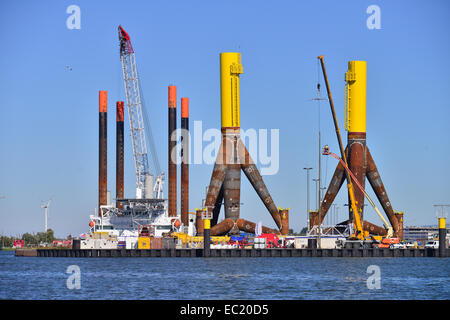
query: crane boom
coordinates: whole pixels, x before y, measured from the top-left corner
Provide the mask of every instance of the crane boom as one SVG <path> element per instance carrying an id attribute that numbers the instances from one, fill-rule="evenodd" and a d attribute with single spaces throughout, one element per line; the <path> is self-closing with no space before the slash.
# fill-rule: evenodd
<path id="1" fill-rule="evenodd" d="M 136 172 L 136 198 L 144 198 L 146 191 L 146 176 L 150 174 L 146 141 L 141 93 L 136 65 L 134 50 L 131 44 L 130 38 L 126 31 L 120 26 L 118 27 L 120 46 L 120 57 L 122 65 L 123 76 L 125 87 L 128 115 L 131 134 L 131 138 Z M 151 191 L 147 191 L 153 193 L 153 186 L 147 186 L 151 188 Z"/>
<path id="2" fill-rule="evenodd" d="M 387 231 L 387 235 L 385 236 L 390 239 L 393 235 L 393 228 L 392 228 L 376 206 L 372 199 L 370 197 L 365 190 L 358 181 L 357 179 L 348 167 L 346 163 L 338 156 L 332 152 L 328 152 L 330 151 L 324 149 L 323 155 L 330 155 L 339 160 L 353 180 L 354 182 L 361 191 L 372 206 L 382 221 L 384 226 Z"/>

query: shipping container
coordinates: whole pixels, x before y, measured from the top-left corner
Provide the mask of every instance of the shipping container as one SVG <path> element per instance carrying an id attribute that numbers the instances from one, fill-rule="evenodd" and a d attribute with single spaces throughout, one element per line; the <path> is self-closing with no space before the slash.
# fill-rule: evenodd
<path id="1" fill-rule="evenodd" d="M 139 237 L 138 242 L 138 249 L 149 249 L 151 248 L 150 237 Z"/>
<path id="2" fill-rule="evenodd" d="M 151 241 L 150 247 L 153 249 L 162 249 L 162 238 L 158 237 L 153 237 L 152 236 Z"/>
<path id="3" fill-rule="evenodd" d="M 175 248 L 175 244 L 176 238 L 173 238 L 169 237 L 167 238 L 162 238 L 162 248 L 165 249 L 173 249 Z"/>

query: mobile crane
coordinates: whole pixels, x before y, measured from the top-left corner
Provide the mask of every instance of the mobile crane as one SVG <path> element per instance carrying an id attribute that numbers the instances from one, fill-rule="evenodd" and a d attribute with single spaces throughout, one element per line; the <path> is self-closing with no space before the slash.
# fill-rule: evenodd
<path id="1" fill-rule="evenodd" d="M 163 191 L 164 173 L 161 174 L 152 137 L 151 132 L 144 108 L 143 99 L 136 65 L 135 54 L 128 33 L 119 25 L 118 29 L 120 45 L 120 57 L 122 65 L 123 77 L 124 80 L 131 137 L 136 173 L 136 199 L 152 198 L 156 195 L 157 199 L 163 199 Z M 157 177 L 153 184 L 153 176 L 150 172 L 146 140 L 146 133 L 149 137 L 150 147 L 152 150 L 151 154 Z"/>

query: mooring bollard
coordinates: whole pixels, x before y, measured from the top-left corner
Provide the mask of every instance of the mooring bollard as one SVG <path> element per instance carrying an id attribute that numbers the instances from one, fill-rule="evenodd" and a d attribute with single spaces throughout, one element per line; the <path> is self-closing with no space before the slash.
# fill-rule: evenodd
<path id="1" fill-rule="evenodd" d="M 203 256 L 206 257 L 210 257 L 210 219 L 212 218 L 208 213 L 208 211 L 204 211 L 202 217 L 204 221 L 204 230 L 203 252 Z"/>
<path id="2" fill-rule="evenodd" d="M 446 219 L 444 218 L 439 218 L 439 256 L 442 257 L 446 257 L 446 241 L 447 243 L 446 236 Z"/>

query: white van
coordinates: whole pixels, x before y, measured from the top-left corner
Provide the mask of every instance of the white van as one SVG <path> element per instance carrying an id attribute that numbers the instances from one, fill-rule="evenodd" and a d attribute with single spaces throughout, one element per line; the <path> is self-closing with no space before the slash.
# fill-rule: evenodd
<path id="1" fill-rule="evenodd" d="M 429 248 L 438 249 L 439 247 L 439 241 L 435 240 L 433 241 L 429 241 L 425 244 L 425 248 Z"/>

